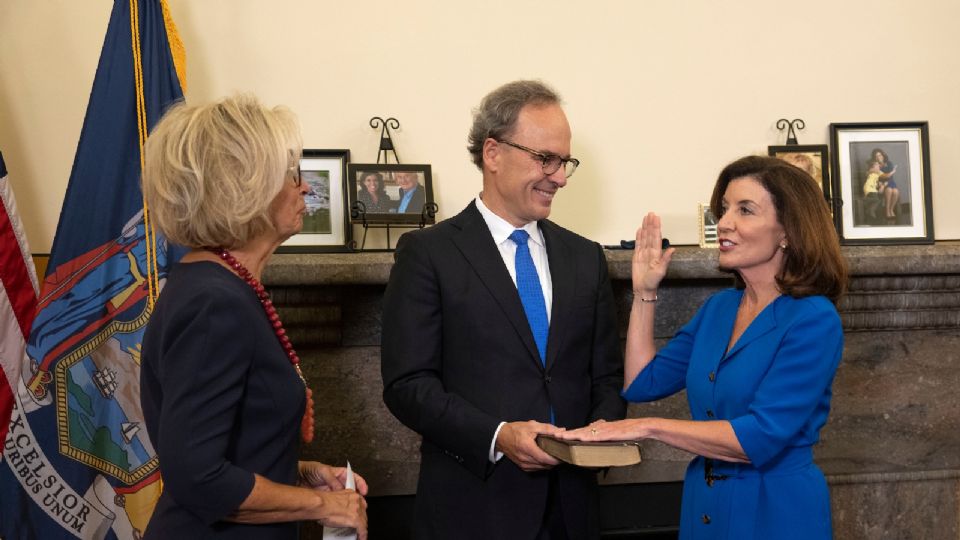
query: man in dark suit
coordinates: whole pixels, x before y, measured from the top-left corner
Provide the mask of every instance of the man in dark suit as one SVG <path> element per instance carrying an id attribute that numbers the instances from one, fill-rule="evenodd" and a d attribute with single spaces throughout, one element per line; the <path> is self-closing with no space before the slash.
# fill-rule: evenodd
<path id="1" fill-rule="evenodd" d="M 622 385 L 622 358 L 606 261 L 601 247 L 547 220 L 553 198 L 579 163 L 570 156 L 571 131 L 556 94 L 539 81 L 517 81 L 500 87 L 484 98 L 475 116 L 469 139 L 473 161 L 483 173 L 483 191 L 461 214 L 428 228 L 403 235 L 399 243 L 383 306 L 382 365 L 385 404 L 398 419 L 423 437 L 415 516 L 416 539 L 581 539 L 599 536 L 595 472 L 561 464 L 536 446 L 535 435 L 584 425 L 597 419 L 622 419 L 626 408 L 618 392 Z"/>
<path id="2" fill-rule="evenodd" d="M 399 213 L 421 213 L 426 200 L 424 187 L 418 181 L 418 173 L 411 171 L 398 171 L 394 173 L 394 178 L 398 185 L 399 189 L 399 195 L 396 212 Z"/>

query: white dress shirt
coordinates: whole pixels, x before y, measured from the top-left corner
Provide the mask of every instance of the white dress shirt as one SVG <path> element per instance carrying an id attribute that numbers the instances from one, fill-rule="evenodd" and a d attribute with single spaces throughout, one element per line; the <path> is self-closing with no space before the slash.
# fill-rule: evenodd
<path id="1" fill-rule="evenodd" d="M 476 197 L 475 203 L 489 230 L 515 286 L 516 286 L 516 275 L 515 260 L 517 245 L 509 237 L 517 228 L 487 208 L 480 197 Z M 551 315 L 552 303 L 552 283 L 545 242 L 542 233 L 535 221 L 524 224 L 522 228 L 529 234 L 528 247 L 541 284 L 549 324 Z M 500 430 L 506 422 L 501 422 L 496 430 L 490 445 L 488 455 L 490 461 L 495 463 L 503 457 L 503 453 L 495 450 L 495 444 Z"/>
<path id="2" fill-rule="evenodd" d="M 506 267 L 516 287 L 516 275 L 515 260 L 517 245 L 509 237 L 517 228 L 488 209 L 479 197 L 476 200 L 476 205 L 482 216 L 497 246 Z M 545 243 L 542 233 L 534 220 L 521 227 L 529 234 L 528 246 L 543 292 L 548 320 L 550 322 L 552 303 L 552 283 Z"/>

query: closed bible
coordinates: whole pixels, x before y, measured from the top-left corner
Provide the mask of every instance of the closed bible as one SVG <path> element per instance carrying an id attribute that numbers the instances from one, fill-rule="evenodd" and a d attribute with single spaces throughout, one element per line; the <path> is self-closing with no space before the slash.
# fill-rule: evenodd
<path id="1" fill-rule="evenodd" d="M 543 434 L 537 436 L 536 440 L 539 447 L 552 456 L 564 462 L 583 467 L 608 467 L 633 465 L 639 463 L 641 459 L 639 444 L 635 441 L 614 441 L 592 442 L 569 440 L 563 440 Z"/>

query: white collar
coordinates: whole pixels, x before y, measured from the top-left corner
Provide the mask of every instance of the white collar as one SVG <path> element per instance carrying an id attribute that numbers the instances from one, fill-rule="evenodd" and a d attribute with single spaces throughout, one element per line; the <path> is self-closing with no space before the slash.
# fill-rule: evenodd
<path id="1" fill-rule="evenodd" d="M 478 209 L 493 237 L 495 244 L 499 245 L 506 241 L 509 237 L 517 228 L 493 212 L 483 202 L 479 195 L 475 200 Z M 538 226 L 536 221 L 526 223 L 522 228 L 530 235 L 530 239 L 542 247 L 545 247 L 543 236 Z"/>

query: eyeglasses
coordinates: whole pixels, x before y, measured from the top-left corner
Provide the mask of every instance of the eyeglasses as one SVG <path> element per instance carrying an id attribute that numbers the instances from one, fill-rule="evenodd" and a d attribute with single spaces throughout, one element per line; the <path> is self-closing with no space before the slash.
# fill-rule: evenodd
<path id="1" fill-rule="evenodd" d="M 296 187 L 300 187 L 302 184 L 302 178 L 301 169 L 299 164 L 288 167 L 288 171 L 293 173 L 293 182 Z"/>
<path id="2" fill-rule="evenodd" d="M 542 153 L 521 145 L 505 140 L 501 140 L 493 139 L 500 143 L 508 145 L 528 153 L 541 163 L 543 173 L 548 176 L 557 172 L 563 166 L 565 177 L 568 178 L 575 172 L 580 163 L 578 159 L 574 158 L 565 158 L 555 155 Z"/>

